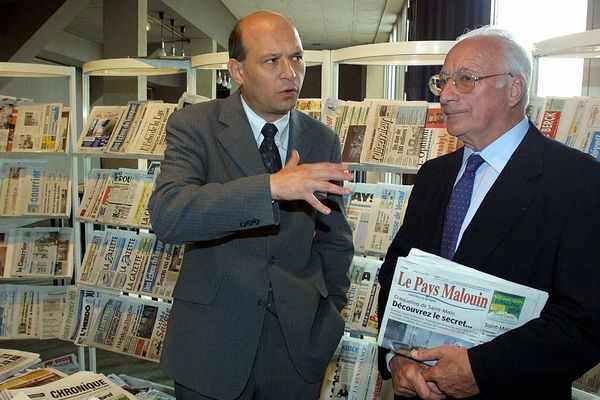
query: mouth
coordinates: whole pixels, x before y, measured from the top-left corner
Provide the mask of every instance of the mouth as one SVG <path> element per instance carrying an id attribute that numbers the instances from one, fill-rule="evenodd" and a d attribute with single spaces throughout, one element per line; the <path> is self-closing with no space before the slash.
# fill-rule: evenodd
<path id="1" fill-rule="evenodd" d="M 285 89 L 280 92 L 284 97 L 294 97 L 298 95 L 298 90 L 294 88 L 289 88 L 291 89 Z"/>

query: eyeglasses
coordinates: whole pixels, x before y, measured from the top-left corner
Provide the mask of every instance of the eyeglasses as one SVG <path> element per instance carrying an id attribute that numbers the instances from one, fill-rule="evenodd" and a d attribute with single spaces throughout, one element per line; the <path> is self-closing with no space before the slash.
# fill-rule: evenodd
<path id="1" fill-rule="evenodd" d="M 472 92 L 476 82 L 488 78 L 507 75 L 513 77 L 513 74 L 509 72 L 484 76 L 475 76 L 469 72 L 463 71 L 457 71 L 449 75 L 443 73 L 430 77 L 428 84 L 431 91 L 434 95 L 439 96 L 448 82 L 451 81 L 458 92 L 465 94 Z"/>

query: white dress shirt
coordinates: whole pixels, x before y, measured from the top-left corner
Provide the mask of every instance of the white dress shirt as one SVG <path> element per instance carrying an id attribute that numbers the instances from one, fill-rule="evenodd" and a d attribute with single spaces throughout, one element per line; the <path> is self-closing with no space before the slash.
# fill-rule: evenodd
<path id="1" fill-rule="evenodd" d="M 286 115 L 272 123 L 277 127 L 278 131 L 274 139 L 279 151 L 283 166 L 285 165 L 287 158 L 287 154 L 289 139 L 289 125 L 290 115 L 289 111 Z M 261 132 L 262 128 L 267 122 L 255 113 L 248 105 L 242 95 L 241 97 L 242 105 L 254 135 L 258 148 L 260 146 L 264 138 Z"/>

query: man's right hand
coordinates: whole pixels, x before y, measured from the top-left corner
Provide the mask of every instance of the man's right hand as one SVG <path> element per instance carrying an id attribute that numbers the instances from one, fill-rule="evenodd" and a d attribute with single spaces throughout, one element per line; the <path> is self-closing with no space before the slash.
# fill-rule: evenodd
<path id="1" fill-rule="evenodd" d="M 438 389 L 435 383 L 425 381 L 422 375 L 423 371 L 429 368 L 426 364 L 417 362 L 407 357 L 397 354 L 390 360 L 389 364 L 392 375 L 393 388 L 396 395 L 407 397 L 419 397 L 425 400 L 436 400 L 445 399 L 446 395 Z"/>
<path id="2" fill-rule="evenodd" d="M 305 200 L 318 211 L 325 214 L 329 214 L 331 210 L 318 200 L 314 193 L 329 193 L 341 195 L 351 194 L 351 190 L 335 184 L 329 181 L 349 181 L 353 179 L 354 175 L 348 171 L 344 164 L 326 162 L 303 164 L 299 164 L 300 160 L 298 151 L 293 150 L 290 158 L 284 168 L 270 176 L 270 181 L 271 195 L 274 200 Z"/>

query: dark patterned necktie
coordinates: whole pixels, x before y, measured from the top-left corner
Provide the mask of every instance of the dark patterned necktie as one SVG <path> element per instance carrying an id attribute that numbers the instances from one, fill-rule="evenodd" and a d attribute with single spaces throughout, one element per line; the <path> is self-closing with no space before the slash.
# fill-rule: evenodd
<path id="1" fill-rule="evenodd" d="M 271 123 L 266 123 L 263 127 L 261 131 L 264 137 L 259 149 L 267 172 L 271 174 L 277 172 L 282 168 L 282 164 L 280 154 L 274 139 L 277 132 L 277 127 Z"/>
<path id="2" fill-rule="evenodd" d="M 443 227 L 440 255 L 445 258 L 452 260 L 456 249 L 459 233 L 471 201 L 475 176 L 477 169 L 481 166 L 484 161 L 480 155 L 476 154 L 472 154 L 467 160 L 467 164 L 464 173 L 454 187 L 446 210 L 446 214 Z"/>

